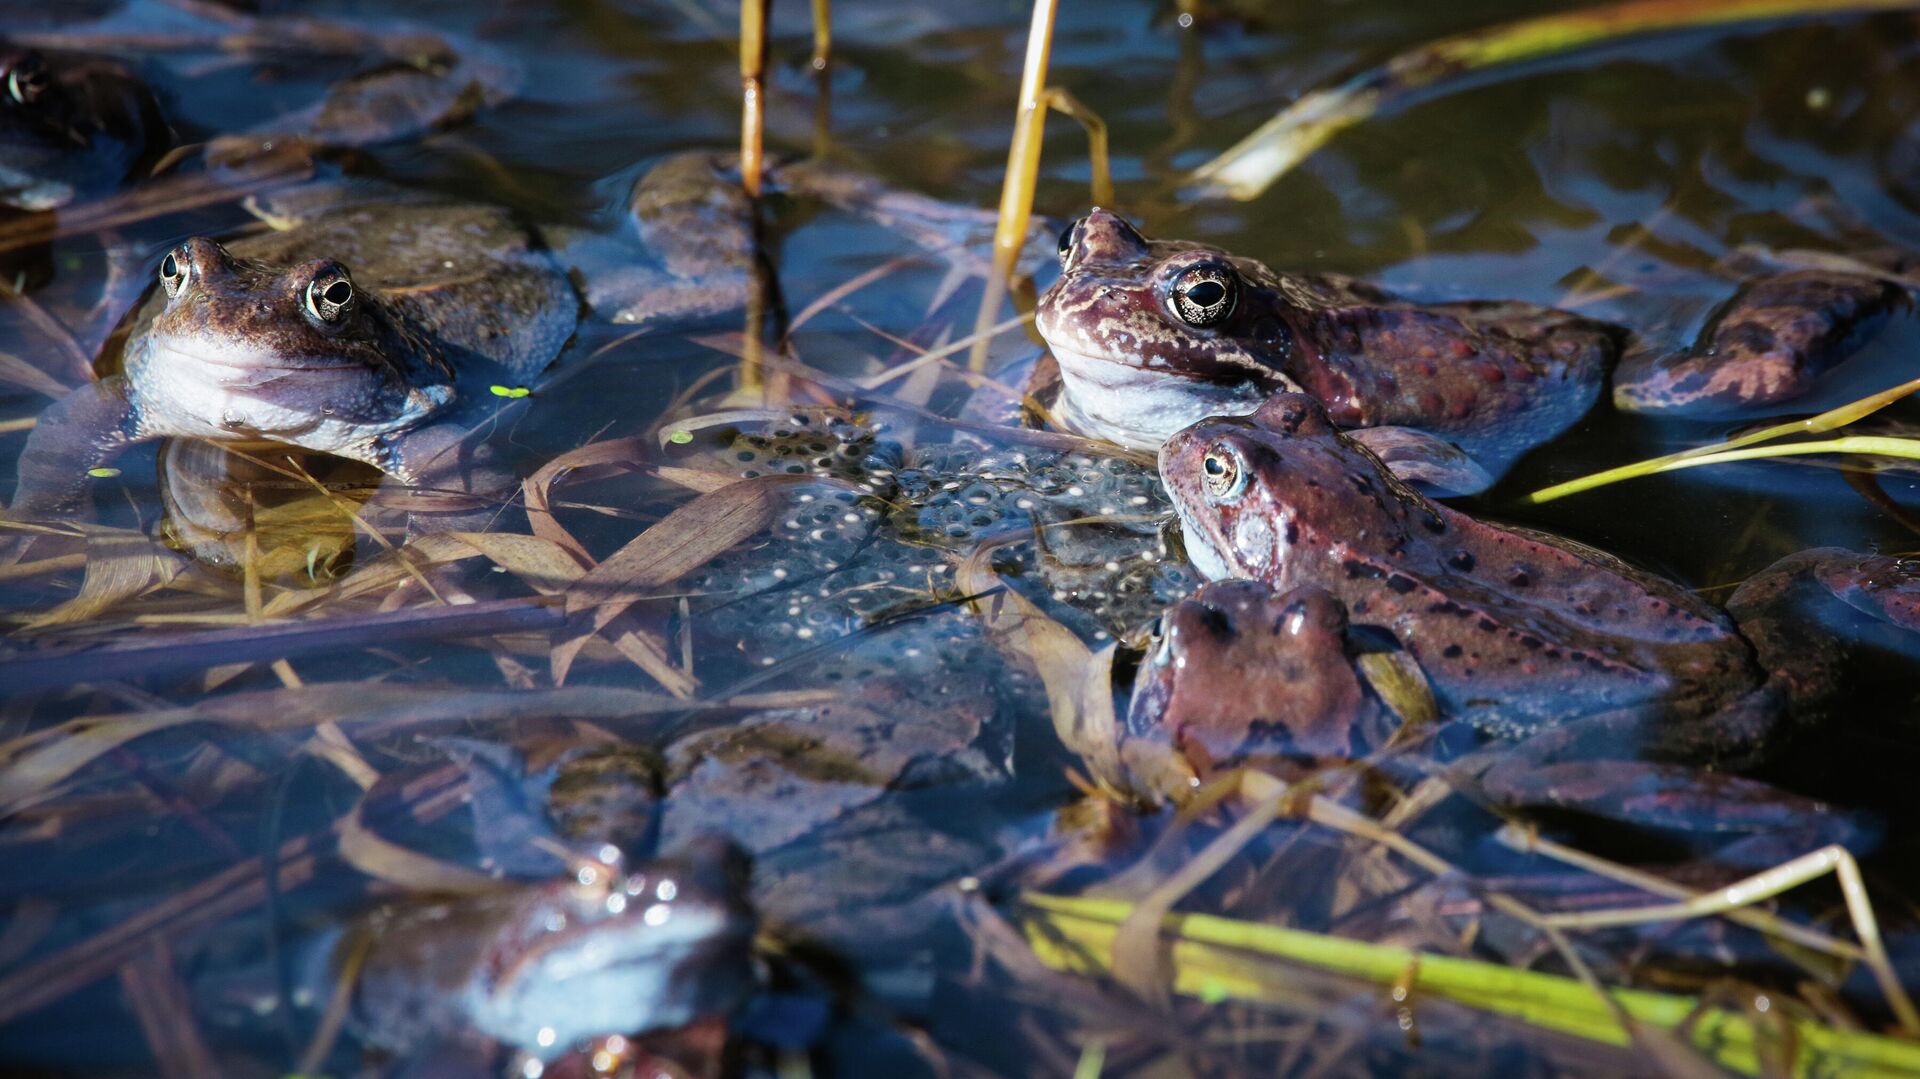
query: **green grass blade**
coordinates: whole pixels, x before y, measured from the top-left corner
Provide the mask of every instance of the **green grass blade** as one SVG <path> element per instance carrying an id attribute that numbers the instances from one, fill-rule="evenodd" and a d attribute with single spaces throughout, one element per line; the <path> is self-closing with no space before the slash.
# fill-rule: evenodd
<path id="1" fill-rule="evenodd" d="M 1538 504 L 1632 478 L 1707 465 L 1754 459 L 1815 454 L 1853 454 L 1920 460 L 1920 440 L 1887 436 L 1851 436 L 1823 441 L 1765 445 L 1661 459 L 1625 466 L 1548 487 L 1526 495 L 1525 502 Z"/>
<path id="2" fill-rule="evenodd" d="M 1340 132 L 1444 82 L 1493 68 L 1556 56 L 1629 37 L 1719 25 L 1914 7 L 1917 0 L 1627 0 L 1619 3 L 1522 20 L 1437 40 L 1409 51 L 1337 85 L 1307 93 L 1233 147 L 1189 174 L 1185 186 L 1190 193 L 1250 200 Z"/>
<path id="3" fill-rule="evenodd" d="M 1284 1001 L 1297 999 L 1297 991 L 1266 961 L 1278 959 L 1387 986 L 1406 981 L 1411 968 L 1413 990 L 1557 1032 L 1620 1047 L 1631 1043 L 1610 1005 L 1589 987 L 1571 978 L 1280 927 L 1199 914 L 1172 914 L 1163 921 L 1162 936 L 1170 940 L 1175 992 L 1209 1001 Z M 1794 1075 L 1920 1076 L 1920 1045 L 1880 1035 L 1837 1029 L 1788 1007 L 1777 1008 L 1770 1014 L 1791 1027 L 1790 1037 L 1779 1039 L 1738 1012 L 1704 1006 L 1689 996 L 1612 988 L 1610 995 L 1634 1020 L 1675 1031 L 1691 1018 L 1686 1034 L 1693 1046 L 1723 1067 L 1748 1075 L 1761 1074 L 1760 1044 L 1791 1046 Z M 1051 967 L 1085 975 L 1105 975 L 1110 968 L 1113 937 L 1134 908 L 1125 900 L 1023 894 L 1023 929 L 1036 954 Z"/>

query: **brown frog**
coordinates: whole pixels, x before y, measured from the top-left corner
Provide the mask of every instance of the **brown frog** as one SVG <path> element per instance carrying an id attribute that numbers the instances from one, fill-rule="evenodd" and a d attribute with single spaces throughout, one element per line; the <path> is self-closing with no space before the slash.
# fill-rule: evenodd
<path id="1" fill-rule="evenodd" d="M 1207 245 L 1147 238 L 1115 214 L 1097 208 L 1061 236 L 1062 277 L 1040 298 L 1035 321 L 1060 368 L 1062 421 L 1077 431 L 1150 450 L 1174 432 L 1208 415 L 1249 413 L 1275 392 L 1304 391 L 1320 399 L 1344 428 L 1409 427 L 1457 445 L 1495 475 L 1521 453 L 1561 432 L 1587 410 L 1598 394 L 1617 349 L 1617 330 L 1565 312 L 1518 302 L 1416 304 L 1361 282 L 1332 274 L 1286 274 Z"/>
<path id="2" fill-rule="evenodd" d="M 118 373 L 81 387 L 43 413 L 21 454 L 11 515 L 40 516 L 72 512 L 85 504 L 89 471 L 102 468 L 131 443 L 170 437 L 266 440 L 365 462 L 410 485 L 441 475 L 458 490 L 500 487 L 504 480 L 474 462 L 463 441 L 487 412 L 490 385 L 512 393 L 546 368 L 573 333 L 580 303 L 567 277 L 530 232 L 502 208 L 423 199 L 397 203 L 351 203 L 281 223 L 287 228 L 222 244 L 204 237 L 188 239 L 158 260 L 158 293 L 138 316 Z"/>
<path id="3" fill-rule="evenodd" d="M 1752 280 L 1710 316 L 1694 344 L 1676 351 L 1636 348 L 1622 362 L 1614 377 L 1613 402 L 1620 409 L 1690 415 L 1715 415 L 1789 401 L 1810 392 L 1817 378 L 1857 351 L 1909 297 L 1895 281 L 1868 273 L 1817 268 L 1772 274 Z"/>
<path id="4" fill-rule="evenodd" d="M 1394 715 L 1374 694 L 1355 664 L 1346 608 L 1324 589 L 1309 585 L 1281 592 L 1255 580 L 1226 580 L 1209 583 L 1162 614 L 1153 641 L 1137 673 L 1127 716 L 1126 738 L 1167 742 L 1201 772 L 1211 765 L 1282 753 L 1317 758 L 1352 758 L 1384 743 L 1394 727 Z"/>
<path id="5" fill-rule="evenodd" d="M 1386 472 L 1373 455 L 1338 431 L 1324 406 L 1303 394 L 1281 394 L 1249 417 L 1205 420 L 1171 437 L 1161 451 L 1161 473 L 1184 524 L 1188 554 L 1206 578 L 1251 577 L 1281 589 L 1319 585 L 1346 606 L 1355 621 L 1385 627 L 1425 672 L 1444 712 L 1491 730 L 1517 734 L 1578 716 L 1637 706 L 1711 705 L 1741 694 L 1762 681 L 1748 646 L 1724 614 L 1674 583 L 1635 569 L 1604 553 L 1557 537 L 1487 524 L 1424 498 Z"/>
<path id="6" fill-rule="evenodd" d="M 1041 297 L 1035 319 L 1059 367 L 1058 419 L 1077 431 L 1150 450 L 1179 428 L 1207 416 L 1248 414 L 1275 392 L 1310 393 L 1399 475 L 1441 491 L 1470 493 L 1475 476 L 1445 459 L 1449 443 L 1483 467 L 1482 487 L 1522 453 L 1557 436 L 1584 413 L 1598 394 L 1627 330 L 1564 312 L 1517 302 L 1416 303 L 1355 280 L 1331 274 L 1287 274 L 1207 245 L 1147 238 L 1113 213 L 1097 209 L 1061 236 L 1062 277 Z M 1824 266 L 1759 273 L 1712 317 L 1695 346 L 1670 355 L 1638 344 L 1615 376 L 1614 401 L 1623 409 L 1694 414 L 1776 404 L 1806 393 L 1818 375 L 1852 354 L 1906 297 L 1897 273 Z"/>
<path id="7" fill-rule="evenodd" d="M 364 1042 L 399 1054 L 476 1035 L 544 1060 L 558 1057 L 586 1038 L 680 1027 L 705 1015 L 726 1012 L 752 989 L 754 977 L 750 948 L 755 922 L 744 899 L 745 863 L 737 851 L 721 842 L 701 842 L 661 859 L 629 867 L 584 865 L 575 876 L 459 898 L 403 900 L 374 910 L 346 932 L 334 953 L 343 970 L 354 951 L 365 949 L 353 990 L 352 1026 Z"/>
<path id="8" fill-rule="evenodd" d="M 1184 526 L 1188 553 L 1203 575 L 1213 579 L 1248 578 L 1276 590 L 1320 589 L 1357 623 L 1385 633 L 1422 671 L 1443 719 L 1462 720 L 1497 736 L 1535 738 L 1536 760 L 1592 754 L 1597 743 L 1685 760 L 1750 761 L 1781 714 L 1816 715 L 1843 668 L 1832 633 L 1811 629 L 1801 585 L 1886 627 L 1911 628 L 1920 609 L 1920 567 L 1910 561 L 1826 548 L 1791 556 L 1751 579 L 1729 601 L 1731 618 L 1673 583 L 1564 538 L 1482 522 L 1424 498 L 1390 475 L 1370 453 L 1337 430 L 1323 407 L 1305 394 L 1278 395 L 1250 417 L 1206 420 L 1170 438 L 1161 453 L 1161 470 Z M 1258 665 L 1253 653 L 1219 667 L 1220 679 L 1195 683 L 1175 719 L 1223 702 L 1229 714 L 1269 707 L 1240 700 L 1242 682 L 1225 678 L 1228 667 Z M 1322 642 L 1337 642 L 1327 608 L 1299 607 L 1301 632 L 1318 625 Z M 1339 738 L 1288 723 L 1314 742 Z"/>
<path id="9" fill-rule="evenodd" d="M 0 38 L 0 204 L 31 211 L 54 209 L 80 196 L 112 190 L 160 152 L 167 142 L 167 127 L 151 92 L 130 70 L 112 60 L 72 51 L 32 49 Z"/>

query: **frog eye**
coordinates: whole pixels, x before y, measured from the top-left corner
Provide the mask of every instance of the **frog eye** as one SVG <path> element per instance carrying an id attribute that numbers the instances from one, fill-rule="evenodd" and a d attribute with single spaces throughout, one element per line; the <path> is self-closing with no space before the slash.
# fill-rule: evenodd
<path id="1" fill-rule="evenodd" d="M 6 93 L 15 104 L 28 105 L 39 99 L 49 87 L 50 81 L 44 62 L 37 54 L 28 53 L 17 60 L 6 72 Z"/>
<path id="2" fill-rule="evenodd" d="M 344 270 L 334 270 L 317 275 L 307 288 L 305 301 L 308 313 L 314 319 L 324 324 L 335 324 L 346 318 L 350 313 L 356 294 L 354 287 Z"/>
<path id="3" fill-rule="evenodd" d="M 159 268 L 159 279 L 169 299 L 176 298 L 187 286 L 192 276 L 192 260 L 184 246 L 168 253 L 163 259 Z"/>
<path id="4" fill-rule="evenodd" d="M 1209 494 L 1216 499 L 1224 500 L 1236 497 L 1245 489 L 1246 475 L 1238 454 L 1222 442 L 1207 450 L 1202 462 L 1203 481 Z"/>
<path id="5" fill-rule="evenodd" d="M 1076 236 L 1081 222 L 1077 220 L 1067 226 L 1060 234 L 1058 242 L 1058 256 L 1063 270 L 1070 259 Z"/>
<path id="6" fill-rule="evenodd" d="M 1175 278 L 1168 293 L 1168 305 L 1174 316 L 1189 326 L 1202 329 L 1214 327 L 1226 321 L 1235 311 L 1239 286 L 1237 276 L 1230 267 L 1213 264 L 1191 266 Z"/>

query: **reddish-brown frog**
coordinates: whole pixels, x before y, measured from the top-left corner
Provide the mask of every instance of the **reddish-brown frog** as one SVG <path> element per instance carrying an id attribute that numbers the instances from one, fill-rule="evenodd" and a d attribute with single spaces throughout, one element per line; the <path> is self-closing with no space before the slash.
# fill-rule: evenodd
<path id="1" fill-rule="evenodd" d="M 1060 237 L 1061 277 L 1040 299 L 1035 320 L 1059 368 L 1057 419 L 1074 431 L 1152 450 L 1175 431 L 1206 416 L 1248 414 L 1275 392 L 1306 392 L 1322 401 L 1334 422 L 1378 452 L 1396 474 L 1444 491 L 1470 492 L 1472 472 L 1446 456 L 1456 446 L 1483 470 L 1482 487 L 1522 453 L 1555 437 L 1588 411 L 1628 333 L 1622 328 L 1520 301 L 1419 304 L 1342 275 L 1282 273 L 1217 248 L 1183 241 L 1149 240 L 1117 215 L 1097 208 Z M 1671 354 L 1639 345 L 1615 375 L 1614 400 L 1621 409 L 1694 414 L 1776 404 L 1806 393 L 1818 375 L 1850 355 L 1906 296 L 1897 270 L 1817 266 L 1756 276 L 1711 318 L 1694 346 Z"/>
<path id="2" fill-rule="evenodd" d="M 1305 394 L 1278 395 L 1250 417 L 1208 419 L 1173 436 L 1161 451 L 1161 472 L 1184 525 L 1188 555 L 1209 579 L 1247 578 L 1277 590 L 1324 589 L 1318 615 L 1298 625 L 1322 627 L 1318 640 L 1338 643 L 1325 603 L 1337 602 L 1357 624 L 1383 631 L 1423 671 L 1443 720 L 1464 720 L 1496 736 L 1521 737 L 1588 718 L 1636 721 L 1641 750 L 1669 758 L 1750 759 L 1759 739 L 1788 708 L 1805 715 L 1820 707 L 1841 666 L 1836 644 L 1808 633 L 1801 584 L 1887 627 L 1913 628 L 1920 610 L 1920 567 L 1907 561 L 1828 548 L 1794 555 L 1752 578 L 1729 602 L 1732 619 L 1673 582 L 1632 568 L 1611 556 L 1560 537 L 1485 523 L 1424 498 L 1393 477 L 1369 452 L 1335 429 L 1325 409 Z M 1232 699 L 1229 714 L 1261 710 L 1241 697 L 1258 687 L 1226 669 L 1257 667 L 1275 646 L 1253 642 L 1211 681 L 1191 688 L 1186 713 Z M 1176 612 L 1173 633 L 1185 651 L 1148 660 L 1195 666 L 1194 640 Z M 1555 731 L 1557 754 L 1584 755 L 1583 735 Z M 1339 739 L 1309 722 L 1306 740 Z M 1303 666 L 1293 642 L 1285 642 L 1291 667 Z"/>
<path id="3" fill-rule="evenodd" d="M 1587 410 L 1599 392 L 1618 346 L 1616 329 L 1565 312 L 1518 302 L 1416 304 L 1356 280 L 1332 274 L 1284 274 L 1217 248 L 1182 241 L 1150 240 L 1114 213 L 1096 209 L 1061 236 L 1062 277 L 1040 298 L 1035 320 L 1061 370 L 1060 420 L 1077 431 L 1150 450 L 1174 432 L 1208 415 L 1249 413 L 1275 392 L 1304 391 L 1323 401 L 1339 426 L 1350 428 L 1411 427 L 1457 445 L 1495 475 L 1524 451 L 1558 434 Z"/>
<path id="4" fill-rule="evenodd" d="M 1517 734 L 1584 715 L 1638 706 L 1693 707 L 1724 701 L 1761 683 L 1748 645 L 1724 614 L 1677 585 L 1571 541 L 1485 523 L 1427 500 L 1387 473 L 1374 456 L 1337 430 L 1324 406 L 1302 393 L 1278 395 L 1250 417 L 1208 419 L 1174 435 L 1160 452 L 1161 474 L 1185 526 L 1187 554 L 1208 578 L 1247 577 L 1284 589 L 1319 585 L 1346 606 L 1355 621 L 1385 628 L 1427 674 L 1443 712 L 1492 731 Z"/>

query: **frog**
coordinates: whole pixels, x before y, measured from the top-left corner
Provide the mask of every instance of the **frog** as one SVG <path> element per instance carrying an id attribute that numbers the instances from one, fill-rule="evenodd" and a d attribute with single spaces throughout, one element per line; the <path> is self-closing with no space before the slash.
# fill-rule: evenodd
<path id="1" fill-rule="evenodd" d="M 164 150 L 171 136 L 153 92 L 129 68 L 109 58 L 71 50 L 41 49 L 0 38 L 0 204 L 22 211 L 54 210 L 80 197 L 104 193 L 120 186 Z"/>
<path id="2" fill-rule="evenodd" d="M 646 164 L 635 176 L 619 175 L 604 185 L 615 190 L 614 205 L 592 229 L 549 229 L 555 245 L 583 276 L 586 301 L 599 318 L 647 330 L 730 313 L 746 307 L 754 293 L 771 294 L 774 282 L 763 252 L 759 210 L 740 185 L 737 154 L 698 149 L 673 153 Z M 959 274 L 984 275 L 988 266 L 982 251 L 997 221 L 994 214 L 893 187 L 861 170 L 819 159 L 778 159 L 768 162 L 760 179 L 764 199 L 826 205 L 872 221 L 917 248 L 942 258 Z M 1029 240 L 1041 234 L 1044 225 L 1029 230 Z"/>
<path id="3" fill-rule="evenodd" d="M 1900 274 L 1860 264 L 1754 268 L 1689 348 L 1669 353 L 1614 324 L 1520 301 L 1420 303 L 1339 274 L 1281 272 L 1206 244 L 1148 238 L 1117 214 L 1097 208 L 1060 235 L 1061 276 L 1039 299 L 1035 322 L 1059 368 L 1056 415 L 1063 427 L 1148 450 L 1180 428 L 1212 414 L 1247 415 L 1276 392 L 1304 392 L 1319 398 L 1337 423 L 1430 493 L 1472 494 L 1496 481 L 1520 455 L 1558 436 L 1588 412 L 1611 377 L 1613 403 L 1622 410 L 1688 417 L 1728 414 L 1784 404 L 1808 393 L 1820 375 L 1856 352 L 1908 299 Z M 1449 451 L 1467 455 L 1469 467 L 1448 459 Z"/>
<path id="4" fill-rule="evenodd" d="M 1908 290 L 1891 277 L 1869 272 L 1861 265 L 1854 269 L 1819 267 L 1795 269 L 1753 277 L 1710 314 L 1692 345 L 1675 350 L 1644 346 L 1630 350 L 1615 373 L 1611 398 L 1621 411 L 1708 418 L 1738 414 L 1755 407 L 1785 404 L 1811 393 L 1818 379 L 1868 343 L 1898 310 L 1911 304 Z"/>
<path id="5" fill-rule="evenodd" d="M 1248 416 L 1207 419 L 1174 435 L 1161 450 L 1161 471 L 1181 520 L 1189 556 L 1208 580 L 1246 579 L 1273 590 L 1318 589 L 1326 596 L 1312 623 L 1329 642 L 1327 601 L 1413 660 L 1431 688 L 1440 716 L 1529 751 L 1491 779 L 1511 798 L 1532 786 L 1526 771 L 1609 744 L 1684 764 L 1744 767 L 1759 761 L 1784 720 L 1817 717 L 1841 672 L 1835 645 L 1805 631 L 1803 609 L 1777 601 L 1793 581 L 1810 580 L 1847 606 L 1893 628 L 1910 626 L 1920 565 L 1829 548 L 1788 557 L 1746 583 L 1722 611 L 1672 581 L 1575 541 L 1520 527 L 1487 523 L 1418 494 L 1337 427 L 1325 408 L 1307 394 L 1281 394 Z M 1174 719 L 1197 714 L 1194 704 L 1160 690 L 1143 698 Z M 1235 690 L 1201 683 L 1199 704 L 1235 697 Z M 1730 776 L 1719 784 L 1765 803 L 1745 781 Z M 1663 781 L 1679 775 L 1641 768 L 1633 775 Z"/>
<path id="6" fill-rule="evenodd" d="M 1386 627 L 1425 672 L 1443 709 L 1486 729 L 1521 735 L 1561 719 L 1615 709 L 1687 701 L 1710 707 L 1760 683 L 1750 647 L 1725 614 L 1680 585 L 1572 540 L 1484 522 L 1425 497 L 1391 475 L 1363 446 L 1341 433 L 1327 409 L 1308 394 L 1279 394 L 1247 417 L 1210 418 L 1178 432 L 1160 451 L 1161 474 L 1181 520 L 1188 554 L 1207 580 L 1246 576 L 1282 588 L 1315 583 L 1331 592 L 1356 619 Z"/>
<path id="7" fill-rule="evenodd" d="M 397 202 L 351 201 L 274 222 L 283 227 L 226 242 L 203 236 L 186 239 L 158 259 L 156 292 L 135 316 L 118 371 L 74 390 L 43 413 L 21 454 L 10 515 L 17 518 L 76 513 L 87 504 L 89 471 L 107 469 L 127 445 L 160 438 L 258 439 L 362 462 L 407 485 L 441 484 L 459 504 L 455 519 L 512 482 L 466 439 L 491 410 L 491 386 L 513 394 L 546 369 L 574 333 L 580 301 L 568 277 L 532 231 L 503 207 L 425 197 Z"/>
<path id="8" fill-rule="evenodd" d="M 1356 759 L 1385 744 L 1398 724 L 1395 711 L 1379 698 L 1356 663 L 1356 649 L 1346 607 L 1324 588 L 1309 584 L 1281 591 L 1254 580 L 1226 579 L 1207 583 L 1166 610 L 1156 624 L 1134 680 L 1126 714 L 1125 739 L 1161 741 L 1185 757 L 1196 772 L 1231 763 L 1288 755 L 1320 759 Z"/>
<path id="9" fill-rule="evenodd" d="M 1096 207 L 1059 237 L 1060 276 L 1039 299 L 1034 322 L 1059 367 L 1060 389 L 1056 413 L 1063 427 L 1151 452 L 1174 432 L 1206 416 L 1249 413 L 1277 391 L 1304 391 L 1319 398 L 1343 429 L 1392 429 L 1409 462 L 1422 460 L 1418 444 L 1444 455 L 1443 445 L 1455 446 L 1483 468 L 1489 482 L 1525 451 L 1557 435 L 1581 417 L 1598 397 L 1620 345 L 1616 328 L 1571 313 L 1520 302 L 1478 301 L 1418 304 L 1356 279 L 1333 274 L 1275 272 L 1259 262 L 1199 243 L 1149 239 L 1119 215 Z"/>
<path id="10" fill-rule="evenodd" d="M 453 897 L 414 896 L 389 902 L 358 917 L 330 950 L 334 969 L 346 971 L 360 951 L 348 1024 L 364 1044 L 397 1054 L 417 1053 L 440 1042 L 480 1038 L 545 1061 L 555 1059 L 589 1038 L 678 1028 L 706 1016 L 728 1012 L 751 992 L 756 978 L 751 949 L 756 920 L 744 897 L 745 857 L 724 841 L 701 838 L 668 855 L 627 865 L 586 862 L 572 875 Z"/>

